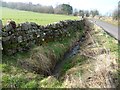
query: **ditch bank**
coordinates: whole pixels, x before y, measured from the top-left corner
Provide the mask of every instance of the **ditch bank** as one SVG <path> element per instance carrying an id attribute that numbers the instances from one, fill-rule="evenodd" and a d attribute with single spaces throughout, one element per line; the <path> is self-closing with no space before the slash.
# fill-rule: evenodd
<path id="1" fill-rule="evenodd" d="M 70 62 L 68 61 L 72 59 L 68 59 L 74 56 L 78 53 L 79 53 L 80 47 L 82 43 L 85 39 L 85 35 L 83 34 L 79 39 L 79 40 L 75 42 L 75 43 L 71 48 L 70 50 L 69 50 L 65 53 L 63 58 L 57 62 L 55 66 L 53 72 L 52 70 L 52 75 L 56 77 L 57 78 L 59 78 L 60 77 L 62 68 L 66 62 Z"/>

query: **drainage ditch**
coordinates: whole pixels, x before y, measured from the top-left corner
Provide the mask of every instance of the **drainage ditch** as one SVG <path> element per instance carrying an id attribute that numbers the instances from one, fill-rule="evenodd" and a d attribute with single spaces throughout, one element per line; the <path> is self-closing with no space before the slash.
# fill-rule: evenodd
<path id="1" fill-rule="evenodd" d="M 74 42 L 76 43 L 72 48 L 72 49 L 65 53 L 64 58 L 63 56 L 62 60 L 59 60 L 59 61 L 54 68 L 53 72 L 52 73 L 53 76 L 57 78 L 59 78 L 60 77 L 62 68 L 67 61 L 68 63 L 70 59 L 69 58 L 73 57 L 75 55 L 79 52 L 80 48 L 80 47 L 82 43 L 85 39 L 85 35 L 82 35 L 79 40 L 79 41 Z"/>

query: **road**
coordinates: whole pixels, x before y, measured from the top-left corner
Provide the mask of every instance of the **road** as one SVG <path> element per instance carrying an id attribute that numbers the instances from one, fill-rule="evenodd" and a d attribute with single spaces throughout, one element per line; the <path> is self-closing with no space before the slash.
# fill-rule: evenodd
<path id="1" fill-rule="evenodd" d="M 120 36 L 120 31 L 117 26 L 115 26 L 106 22 L 94 19 L 90 19 L 90 21 L 91 21 L 102 28 L 111 35 L 115 38 L 120 41 L 120 37 L 119 34 Z M 118 32 L 118 30 L 119 30 L 119 31 Z"/>

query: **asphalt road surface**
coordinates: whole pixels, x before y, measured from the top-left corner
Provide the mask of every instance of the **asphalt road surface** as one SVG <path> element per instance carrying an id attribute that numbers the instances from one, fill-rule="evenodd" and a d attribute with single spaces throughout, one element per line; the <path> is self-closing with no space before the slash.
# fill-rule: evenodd
<path id="1" fill-rule="evenodd" d="M 94 19 L 91 19 L 89 20 L 102 28 L 111 35 L 115 38 L 120 41 L 120 29 L 119 31 L 120 27 L 118 29 L 118 26 L 115 26 L 106 22 Z"/>

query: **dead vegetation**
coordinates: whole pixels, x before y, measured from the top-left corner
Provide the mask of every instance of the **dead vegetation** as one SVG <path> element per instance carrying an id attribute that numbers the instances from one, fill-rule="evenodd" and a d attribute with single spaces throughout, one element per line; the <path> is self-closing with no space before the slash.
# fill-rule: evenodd
<path id="1" fill-rule="evenodd" d="M 52 66 L 52 62 L 51 59 L 47 58 L 43 49 L 43 47 L 36 47 L 38 48 L 34 48 L 31 53 L 31 57 L 28 59 L 21 61 L 20 59 L 19 63 L 20 63 L 23 68 L 24 66 L 24 69 L 28 69 L 34 71 L 38 72 L 36 73 L 41 73 L 45 74 L 49 73 L 50 75 L 51 71 L 52 70 L 50 70 Z"/>
<path id="2" fill-rule="evenodd" d="M 118 26 L 118 22 L 119 24 L 118 20 L 114 19 L 112 18 L 114 17 L 104 17 L 98 18 L 100 17 L 95 17 L 95 19 L 98 19 L 105 22 L 109 23 L 113 25 Z"/>
<path id="3" fill-rule="evenodd" d="M 115 88 L 118 84 L 117 69 L 118 71 L 118 62 L 117 64 L 118 56 L 114 53 L 116 52 L 116 53 L 118 52 L 113 50 L 111 49 L 113 48 L 109 48 L 108 45 L 109 44 L 111 44 L 111 42 L 109 43 L 109 41 L 113 41 L 113 46 L 115 43 L 117 48 L 116 40 L 106 34 L 104 34 L 105 32 L 99 27 L 95 25 L 91 28 L 88 29 L 91 31 L 88 31 L 86 36 L 86 40 L 84 41 L 79 54 L 77 55 L 80 57 L 82 56 L 87 57 L 87 60 L 85 60 L 85 63 L 78 65 L 76 65 L 72 68 L 67 71 L 64 77 L 64 86 L 68 88 L 77 88 L 75 87 L 82 88 Z M 76 57 L 71 61 L 75 62 L 73 61 L 77 58 Z M 96 37 L 100 37 L 103 39 L 98 38 Z"/>

